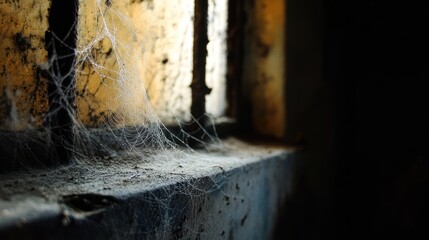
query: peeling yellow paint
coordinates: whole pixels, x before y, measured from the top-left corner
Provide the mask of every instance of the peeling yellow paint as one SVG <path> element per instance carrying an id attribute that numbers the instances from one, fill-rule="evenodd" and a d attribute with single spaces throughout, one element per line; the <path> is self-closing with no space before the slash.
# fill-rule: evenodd
<path id="1" fill-rule="evenodd" d="M 47 62 L 48 54 L 44 47 L 45 42 L 44 38 L 48 25 L 48 10 L 50 5 L 50 1 L 25 0 L 6 1 L 8 0 L 0 0 L 0 101 L 0 129 L 11 130 L 22 130 L 26 129 L 39 128 L 43 126 L 44 116 L 48 108 L 47 85 L 47 80 L 42 76 L 42 72 L 45 68 Z"/>

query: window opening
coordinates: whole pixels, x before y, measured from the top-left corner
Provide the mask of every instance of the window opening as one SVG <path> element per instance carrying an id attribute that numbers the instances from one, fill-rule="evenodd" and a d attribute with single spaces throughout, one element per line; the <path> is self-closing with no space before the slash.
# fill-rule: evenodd
<path id="1" fill-rule="evenodd" d="M 226 100 L 225 100 L 227 1 L 203 1 L 183 0 L 174 5 L 167 1 L 77 1 L 44 1 L 45 6 L 29 12 L 38 16 L 44 24 L 35 24 L 21 16 L 15 21 L 24 21 L 24 28 L 39 29 L 36 35 L 16 28 L 17 43 L 22 43 L 21 49 L 29 50 L 41 48 L 33 43 L 34 39 L 44 39 L 46 55 L 44 59 L 31 60 L 36 72 L 42 80 L 46 79 L 45 91 L 37 95 L 46 101 L 47 108 L 44 114 L 35 113 L 35 117 L 41 117 L 42 122 L 31 123 L 16 130 L 3 122 L 18 121 L 29 113 L 25 112 L 12 118 L 11 103 L 17 99 L 13 94 L 22 91 L 24 96 L 26 87 L 21 85 L 12 94 L 8 85 L 2 84 L 4 94 L 1 100 L 6 102 L 1 109 L 2 124 L 1 128 L 2 142 L 15 139 L 0 150 L 14 160 L 19 159 L 18 165 L 27 165 L 24 159 L 44 164 L 59 163 L 86 155 L 110 155 L 121 149 L 142 149 L 146 152 L 180 143 L 187 145 L 192 141 L 199 143 L 213 137 L 215 126 L 208 130 L 201 129 L 214 122 L 213 117 L 225 117 Z M 12 12 L 19 9 L 23 3 L 19 1 L 15 3 L 2 3 L 2 9 L 13 8 L 7 16 L 12 18 Z M 13 67 L 22 67 L 18 62 L 14 65 L 3 64 L 4 74 Z M 34 76 L 27 76 L 34 86 L 44 86 L 30 79 Z M 9 82 L 13 82 L 17 76 L 12 76 Z M 47 33 L 38 33 L 44 28 Z M 8 28 L 4 20 L 2 27 Z M 174 128 L 171 123 L 178 123 Z"/>

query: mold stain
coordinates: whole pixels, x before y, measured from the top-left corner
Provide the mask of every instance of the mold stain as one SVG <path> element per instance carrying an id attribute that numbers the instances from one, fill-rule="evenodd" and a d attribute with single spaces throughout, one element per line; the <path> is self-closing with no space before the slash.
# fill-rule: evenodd
<path id="1" fill-rule="evenodd" d="M 18 50 L 19 50 L 24 53 L 29 49 L 31 48 L 31 44 L 29 40 L 25 37 L 24 36 L 20 31 L 13 36 L 13 41 Z"/>

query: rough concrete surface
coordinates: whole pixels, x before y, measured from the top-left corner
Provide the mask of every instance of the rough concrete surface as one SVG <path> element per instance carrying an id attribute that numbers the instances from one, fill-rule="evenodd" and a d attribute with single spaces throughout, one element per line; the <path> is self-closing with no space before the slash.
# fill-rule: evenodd
<path id="1" fill-rule="evenodd" d="M 268 239 L 272 232 L 279 206 L 291 191 L 294 163 L 294 155 L 283 147 L 252 145 L 233 139 L 228 139 L 222 145 L 201 151 L 169 151 L 151 160 L 138 154 L 122 153 L 101 159 L 81 160 L 75 164 L 54 169 L 34 170 L 0 175 L 0 239 L 24 238 L 29 239 L 216 239 Z"/>

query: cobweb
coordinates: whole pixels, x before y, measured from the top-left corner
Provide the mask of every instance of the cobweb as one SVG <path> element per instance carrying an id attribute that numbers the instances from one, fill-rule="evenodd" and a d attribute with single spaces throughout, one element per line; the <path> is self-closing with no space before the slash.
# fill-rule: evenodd
<path id="1" fill-rule="evenodd" d="M 201 125 L 202 136 L 197 138 L 185 130 L 191 124 L 196 121 L 189 112 L 191 98 L 190 93 L 192 42 L 193 1 L 183 1 L 178 4 L 181 10 L 173 10 L 178 7 L 165 3 L 162 10 L 143 13 L 142 7 L 147 10 L 155 7 L 153 2 L 131 3 L 120 1 L 81 1 L 79 7 L 79 19 L 77 23 L 77 47 L 75 54 L 74 72 L 76 81 L 76 105 L 72 103 L 60 108 L 67 108 L 73 122 L 73 145 L 68 147 L 73 152 L 76 161 L 92 155 L 116 156 L 119 151 L 138 152 L 145 161 L 154 156 L 158 159 L 162 157 L 171 158 L 173 153 L 183 157 L 183 147 L 192 152 L 187 143 L 189 139 L 196 141 L 202 146 L 206 145 L 207 141 L 220 143 L 214 131 L 207 132 Z M 176 21 L 163 20 L 162 24 L 176 24 L 184 30 L 183 37 L 175 37 L 168 34 L 169 28 L 156 29 L 161 24 L 150 24 L 150 18 L 161 19 L 170 18 Z M 166 49 L 162 59 L 158 59 L 160 48 L 157 44 L 165 44 L 175 49 Z M 52 69 L 51 65 L 57 64 L 57 60 L 68 56 L 55 56 L 50 59 L 49 66 L 44 66 L 45 70 Z M 60 83 L 65 76 L 55 76 L 55 72 L 49 72 L 50 77 Z M 68 92 L 57 92 L 66 99 Z M 154 61 L 163 65 L 164 69 L 154 65 Z M 176 127 L 174 133 L 165 124 Z M 211 115 L 207 115 L 210 122 L 215 120 Z M 161 77 L 158 72 L 166 72 Z M 140 23 L 144 26 L 135 26 Z"/>

